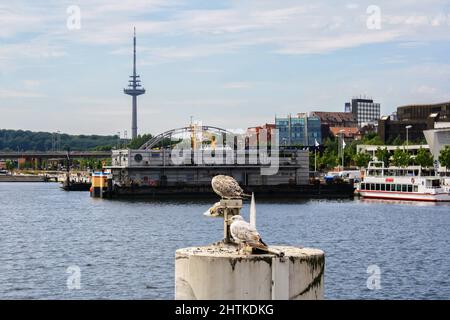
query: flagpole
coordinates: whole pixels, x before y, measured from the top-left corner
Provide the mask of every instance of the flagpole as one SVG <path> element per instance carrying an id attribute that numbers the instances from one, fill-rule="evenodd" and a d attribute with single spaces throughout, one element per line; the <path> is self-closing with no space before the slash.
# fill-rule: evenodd
<path id="1" fill-rule="evenodd" d="M 315 147 L 315 170 L 314 170 L 316 173 L 317 169 L 317 147 Z"/>

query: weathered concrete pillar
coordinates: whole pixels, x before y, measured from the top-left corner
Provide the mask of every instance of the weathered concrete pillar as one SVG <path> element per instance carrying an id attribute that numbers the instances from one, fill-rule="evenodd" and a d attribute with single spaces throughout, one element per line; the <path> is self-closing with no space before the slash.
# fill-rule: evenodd
<path id="1" fill-rule="evenodd" d="M 222 299 L 229 300 L 252 299 L 271 300 L 282 299 L 289 300 L 316 299 L 323 299 L 324 291 L 324 269 L 325 263 L 324 252 L 317 249 L 280 246 L 272 246 L 271 248 L 285 252 L 285 256 L 281 258 L 271 254 L 238 254 L 235 246 L 222 244 L 202 247 L 193 247 L 176 250 L 175 271 L 175 299 L 199 300 L 210 299 Z"/>

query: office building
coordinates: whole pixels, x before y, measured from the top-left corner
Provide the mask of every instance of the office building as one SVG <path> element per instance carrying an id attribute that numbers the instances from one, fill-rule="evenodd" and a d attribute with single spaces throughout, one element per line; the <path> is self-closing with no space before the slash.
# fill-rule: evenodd
<path id="1" fill-rule="evenodd" d="M 358 124 L 354 115 L 350 112 L 331 112 L 313 111 L 309 115 L 319 118 L 321 123 L 321 135 L 322 139 L 334 135 L 332 128 L 357 128 Z"/>
<path id="2" fill-rule="evenodd" d="M 363 127 L 364 125 L 371 124 L 375 124 L 380 118 L 380 104 L 373 101 L 373 99 L 363 98 L 354 98 L 349 102 L 345 103 L 345 110 L 353 113 L 354 116 L 357 122 L 359 127 Z"/>
<path id="3" fill-rule="evenodd" d="M 312 116 L 305 113 L 299 113 L 296 118 L 289 115 L 285 118 L 275 118 L 275 125 L 279 132 L 279 142 L 280 146 L 314 146 L 316 139 L 319 144 L 322 144 L 321 125 L 320 118 L 316 116 Z"/>
<path id="4" fill-rule="evenodd" d="M 390 116 L 384 116 L 379 120 L 378 133 L 382 141 L 386 143 L 391 142 L 398 137 L 402 140 L 406 140 L 406 136 L 408 133 L 408 140 L 419 142 L 425 140 L 424 130 L 431 130 L 435 128 L 439 122 L 445 122 L 450 120 L 450 102 L 445 102 L 443 103 L 401 106 L 397 108 L 397 120 L 395 120 Z"/>

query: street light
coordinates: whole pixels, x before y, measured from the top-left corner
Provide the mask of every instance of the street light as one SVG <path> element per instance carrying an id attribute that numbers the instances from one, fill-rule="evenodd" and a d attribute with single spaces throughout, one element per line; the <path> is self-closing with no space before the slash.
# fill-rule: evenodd
<path id="1" fill-rule="evenodd" d="M 341 144 L 342 160 L 342 170 L 344 170 L 344 150 L 345 152 L 344 147 L 344 135 L 345 129 L 341 129 L 339 132 L 341 135 Z"/>
<path id="2" fill-rule="evenodd" d="M 406 131 L 406 145 L 408 148 L 408 131 L 411 127 L 412 129 L 412 125 L 407 125 L 406 127 L 405 125 Z"/>

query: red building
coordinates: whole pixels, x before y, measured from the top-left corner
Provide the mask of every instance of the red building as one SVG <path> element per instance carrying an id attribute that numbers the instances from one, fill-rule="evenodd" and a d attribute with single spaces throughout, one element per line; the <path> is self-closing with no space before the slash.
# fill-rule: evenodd
<path id="1" fill-rule="evenodd" d="M 259 134 L 261 130 L 267 130 L 267 141 L 269 142 L 271 141 L 272 133 L 272 129 L 273 131 L 276 127 L 276 125 L 274 124 L 269 124 L 267 123 L 261 126 L 249 127 L 247 130 L 247 136 L 249 136 L 256 135 L 256 136 L 259 142 Z"/>

